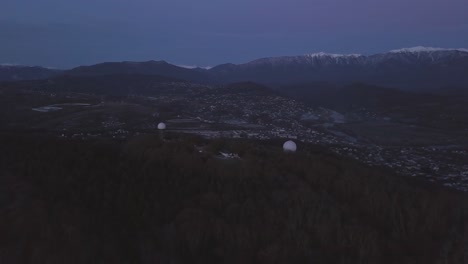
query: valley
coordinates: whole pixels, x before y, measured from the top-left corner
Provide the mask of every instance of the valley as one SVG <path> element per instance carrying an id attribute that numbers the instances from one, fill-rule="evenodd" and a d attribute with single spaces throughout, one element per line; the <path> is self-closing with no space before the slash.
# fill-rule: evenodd
<path id="1" fill-rule="evenodd" d="M 250 82 L 221 85 L 200 84 L 157 77 L 127 75 L 122 77 L 112 76 L 95 78 L 78 77 L 4 84 L 0 90 L 2 119 L 0 130 L 4 133 L 45 133 L 65 139 L 89 140 L 95 138 L 105 138 L 121 140 L 144 134 L 158 134 L 157 124 L 164 121 L 168 127 L 166 133 L 187 133 L 209 138 L 252 139 L 256 140 L 293 139 L 301 145 L 318 145 L 335 155 L 356 160 L 369 166 L 386 168 L 405 176 L 419 178 L 461 191 L 468 191 L 468 106 L 461 103 L 464 99 L 459 97 L 437 96 L 419 97 L 401 92 L 391 92 L 399 103 L 394 105 L 387 90 L 381 94 L 372 95 L 372 105 L 362 100 L 362 89 L 369 89 L 364 84 L 345 88 L 347 104 L 336 105 L 345 93 L 329 94 L 317 94 L 316 101 L 322 101 L 322 105 L 303 99 L 290 97 L 265 86 Z M 98 89 L 89 90 L 95 85 L 100 85 Z M 380 91 L 380 87 L 373 87 L 373 91 Z M 432 118 L 428 113 L 434 113 Z"/>

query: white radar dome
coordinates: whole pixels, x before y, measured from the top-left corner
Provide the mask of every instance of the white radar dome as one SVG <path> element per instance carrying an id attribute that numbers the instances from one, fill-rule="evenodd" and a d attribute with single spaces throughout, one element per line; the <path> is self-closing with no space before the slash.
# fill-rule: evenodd
<path id="1" fill-rule="evenodd" d="M 296 152 L 297 148 L 297 147 L 296 143 L 290 140 L 291 141 L 286 141 L 283 145 L 283 150 L 286 152 Z"/>
<path id="2" fill-rule="evenodd" d="M 161 130 L 167 129 L 166 128 L 166 124 L 164 123 L 159 123 L 158 125 L 158 129 Z"/>

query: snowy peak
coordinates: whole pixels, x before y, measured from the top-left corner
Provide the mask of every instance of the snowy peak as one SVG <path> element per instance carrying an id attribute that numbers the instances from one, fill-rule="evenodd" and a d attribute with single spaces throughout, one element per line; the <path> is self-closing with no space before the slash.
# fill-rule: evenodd
<path id="1" fill-rule="evenodd" d="M 320 53 L 315 53 L 298 56 L 289 56 L 273 57 L 258 59 L 247 63 L 242 65 L 248 65 L 252 66 L 257 65 L 283 66 L 288 65 L 314 65 L 318 66 L 322 65 L 337 65 L 357 63 L 361 59 L 365 58 L 365 56 L 358 54 L 335 54 L 331 53 L 319 52 Z"/>
<path id="2" fill-rule="evenodd" d="M 208 70 L 214 67 L 209 66 L 205 66 L 191 65 L 184 65 L 179 64 L 177 65 L 176 66 L 187 69 L 199 69 Z"/>
<path id="3" fill-rule="evenodd" d="M 341 54 L 321 52 L 302 55 L 303 56 L 287 56 L 263 58 L 252 61 L 246 64 L 252 65 L 267 64 L 273 65 L 300 64 L 315 64 L 319 63 L 327 65 L 340 64 L 338 65 L 349 64 L 371 64 L 375 63 L 374 58 L 378 57 L 389 58 L 396 57 L 393 55 L 415 55 L 422 58 L 426 54 L 430 55 L 433 60 L 438 59 L 443 59 L 449 56 L 445 55 L 454 55 L 453 52 L 462 52 L 463 56 L 468 55 L 468 49 L 461 48 L 457 49 L 439 48 L 418 46 L 416 47 L 399 49 L 373 55 L 351 54 Z M 437 51 L 437 56 L 434 58 L 433 53 Z"/>
<path id="4" fill-rule="evenodd" d="M 361 54 L 336 54 L 330 53 L 321 52 L 317 53 L 307 54 L 304 56 L 314 58 L 319 57 L 323 57 L 340 58 L 356 58 L 362 56 Z"/>
<path id="5" fill-rule="evenodd" d="M 468 68 L 468 49 L 453 49 L 418 47 L 414 47 L 367 55 L 353 54 L 340 54 L 321 52 L 295 56 L 267 57 L 237 65 L 231 64 L 217 66 L 208 71 L 209 76 L 218 81 L 227 83 L 248 81 L 252 81 L 264 84 L 282 85 L 316 83 L 325 83 L 342 85 L 357 82 L 406 89 L 438 89 L 442 87 L 468 87 L 468 78 L 465 73 Z"/>
<path id="6" fill-rule="evenodd" d="M 388 53 L 426 53 L 442 51 L 451 51 L 468 52 L 468 49 L 462 48 L 457 49 L 439 48 L 430 47 L 416 46 L 418 47 L 406 48 L 394 50 L 392 50 Z"/>

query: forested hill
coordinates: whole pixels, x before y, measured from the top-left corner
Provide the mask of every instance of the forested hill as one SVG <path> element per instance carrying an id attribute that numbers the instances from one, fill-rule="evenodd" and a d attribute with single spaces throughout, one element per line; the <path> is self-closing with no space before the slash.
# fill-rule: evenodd
<path id="1" fill-rule="evenodd" d="M 301 145 L 297 154 L 285 154 L 280 150 L 281 142 L 270 142 L 209 140 L 169 134 L 164 142 L 157 136 L 144 136 L 127 141 L 98 140 L 79 141 L 42 137 L 3 135 L 0 139 L 2 150 L 0 160 L 0 263 L 275 263 L 463 263 L 468 236 L 466 197 L 461 194 L 393 175 L 377 168 L 369 168 L 355 162 L 334 156 L 311 146 Z M 238 154 L 239 158 L 228 159 L 219 155 L 219 151 Z"/>

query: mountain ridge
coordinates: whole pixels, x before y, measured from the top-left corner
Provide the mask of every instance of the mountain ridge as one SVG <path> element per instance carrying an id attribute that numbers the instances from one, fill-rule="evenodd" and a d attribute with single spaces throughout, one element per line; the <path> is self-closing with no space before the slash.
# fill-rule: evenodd
<path id="1" fill-rule="evenodd" d="M 163 60 L 138 62 L 127 61 L 119 62 L 106 62 L 93 65 L 77 67 L 69 70 L 55 70 L 37 67 L 0 67 L 0 81 L 9 81 L 33 79 L 47 79 L 62 74 L 77 76 L 91 76 L 125 74 L 155 75 L 201 83 L 213 83 L 222 84 L 251 81 L 270 86 L 281 86 L 294 84 L 324 82 L 343 85 L 355 82 L 368 83 L 372 85 L 386 86 L 411 91 L 434 91 L 438 92 L 445 89 L 455 90 L 468 90 L 468 76 L 466 72 L 468 68 L 468 49 L 453 49 L 422 47 L 412 47 L 370 55 L 352 54 L 339 54 L 320 52 L 297 56 L 285 56 L 261 58 L 240 64 L 224 63 L 211 68 L 190 68 L 174 65 Z"/>
<path id="2" fill-rule="evenodd" d="M 393 87 L 405 90 L 436 90 L 446 86 L 466 89 L 468 85 L 468 76 L 465 75 L 468 68 L 468 50 L 460 49 L 421 48 L 416 46 L 415 48 L 403 49 L 399 52 L 393 51 L 371 55 L 317 53 L 299 56 L 289 56 L 262 58 L 238 65 L 230 64 L 220 67 L 214 67 L 210 71 L 217 79 L 229 82 L 252 81 L 270 85 L 279 85 L 314 82 L 329 82 L 337 84 L 348 84 L 354 82 L 360 82 Z"/>

